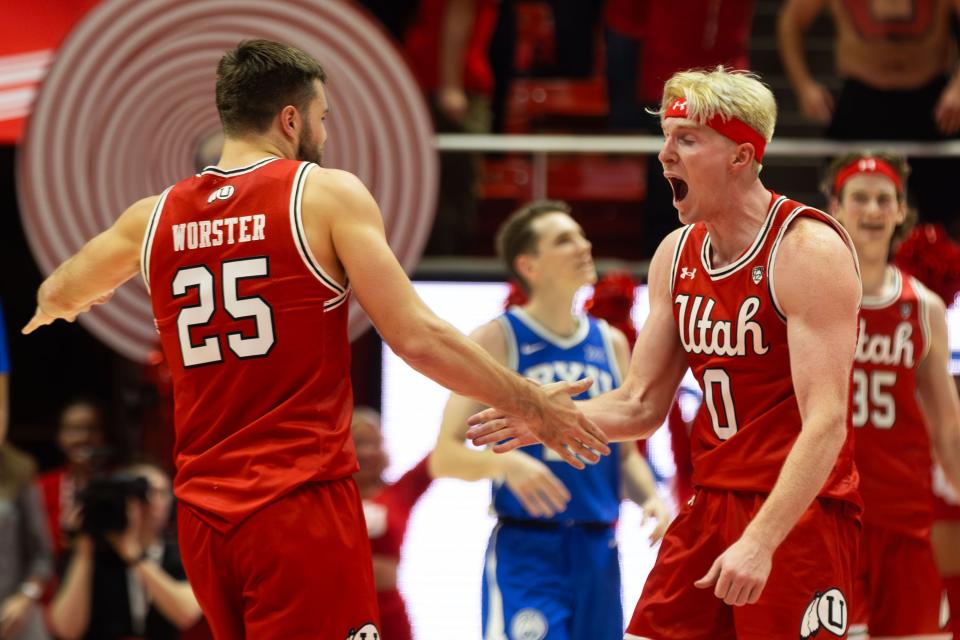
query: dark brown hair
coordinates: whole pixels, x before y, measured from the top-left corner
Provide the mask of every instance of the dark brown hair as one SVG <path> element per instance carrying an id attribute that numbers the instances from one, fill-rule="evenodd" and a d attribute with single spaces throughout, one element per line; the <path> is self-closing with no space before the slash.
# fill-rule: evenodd
<path id="1" fill-rule="evenodd" d="M 533 221 L 546 214 L 557 212 L 571 214 L 571 206 L 565 202 L 557 200 L 536 200 L 525 205 L 510 215 L 506 221 L 499 228 L 496 238 L 496 246 L 498 254 L 503 260 L 510 274 L 525 291 L 529 291 L 529 285 L 517 271 L 515 265 L 516 258 L 520 255 L 535 253 L 537 238 L 532 228 Z"/>
<path id="2" fill-rule="evenodd" d="M 217 64 L 216 103 L 225 134 L 262 133 L 267 130 L 272 119 L 288 104 L 304 112 L 315 95 L 314 80 L 326 81 L 326 74 L 318 62 L 309 55 L 297 48 L 266 40 L 246 40 L 225 54 Z"/>

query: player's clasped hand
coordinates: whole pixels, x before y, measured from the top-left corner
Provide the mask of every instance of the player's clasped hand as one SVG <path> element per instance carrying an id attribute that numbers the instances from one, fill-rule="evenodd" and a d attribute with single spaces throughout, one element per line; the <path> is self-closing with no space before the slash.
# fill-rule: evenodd
<path id="1" fill-rule="evenodd" d="M 772 567 L 772 550 L 749 539 L 742 537 L 716 558 L 709 570 L 701 579 L 695 582 L 696 587 L 704 589 L 714 586 L 715 595 L 729 605 L 739 606 L 756 603 L 763 591 Z"/>
<path id="2" fill-rule="evenodd" d="M 575 382 L 557 382 L 540 387 L 548 399 L 542 405 L 539 415 L 526 418 L 511 416 L 492 408 L 471 416 L 467 423 L 471 426 L 466 435 L 477 446 L 493 445 L 495 453 L 504 453 L 521 447 L 540 442 L 558 454 L 565 462 L 578 469 L 584 469 L 584 461 L 597 462 L 600 455 L 609 455 L 608 439 L 602 431 L 579 411 L 571 398 L 589 389 L 593 379 L 586 378 Z"/>

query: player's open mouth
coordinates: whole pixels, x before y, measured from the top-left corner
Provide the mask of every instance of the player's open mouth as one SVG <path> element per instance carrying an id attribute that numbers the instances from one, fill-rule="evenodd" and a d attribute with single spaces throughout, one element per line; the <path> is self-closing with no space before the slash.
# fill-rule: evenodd
<path id="1" fill-rule="evenodd" d="M 668 177 L 667 179 L 671 186 L 674 195 L 674 199 L 678 202 L 682 201 L 686 196 L 688 192 L 688 188 L 687 184 L 684 180 L 674 177 Z"/>

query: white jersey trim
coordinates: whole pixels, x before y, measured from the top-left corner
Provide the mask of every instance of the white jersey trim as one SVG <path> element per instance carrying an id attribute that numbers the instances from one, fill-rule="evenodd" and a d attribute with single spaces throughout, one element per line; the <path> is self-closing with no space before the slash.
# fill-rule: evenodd
<path id="1" fill-rule="evenodd" d="M 622 375 L 613 342 L 612 330 L 608 322 L 602 319 L 597 318 L 596 320 L 600 334 L 601 335 L 607 356 L 609 366 L 614 378 L 615 387 L 621 386 L 622 382 Z"/>
<path id="2" fill-rule="evenodd" d="M 517 338 L 510 322 L 506 315 L 500 315 L 495 319 L 502 328 L 507 347 L 507 361 L 506 366 L 513 371 L 519 371 L 518 343 Z"/>
<path id="3" fill-rule="evenodd" d="M 141 247 L 141 258 L 140 263 L 141 271 L 141 275 L 148 293 L 150 293 L 150 261 L 153 242 L 158 224 L 167 196 L 173 187 L 171 186 L 162 192 L 150 216 Z"/>
<path id="4" fill-rule="evenodd" d="M 303 162 L 295 173 L 289 208 L 291 231 L 294 243 L 304 263 L 317 280 L 327 288 L 336 293 L 337 297 L 325 303 L 325 310 L 332 309 L 327 305 L 338 305 L 347 294 L 350 284 L 342 285 L 326 273 L 313 253 L 306 238 L 302 220 L 302 202 L 303 190 L 308 174 L 317 165 L 307 162 Z"/>
<path id="5" fill-rule="evenodd" d="M 787 320 L 786 315 L 781 306 L 776 294 L 775 283 L 775 268 L 776 258 L 782 239 L 792 222 L 804 211 L 820 211 L 811 207 L 801 206 L 792 212 L 783 223 L 773 243 L 766 267 L 768 288 L 773 307 L 776 313 L 785 324 Z M 851 253 L 858 278 L 860 278 L 860 269 L 857 254 L 851 238 L 842 225 L 827 214 L 821 212 L 825 217 L 824 222 L 838 231 Z"/>
<path id="6" fill-rule="evenodd" d="M 901 273 L 897 268 L 890 266 L 886 267 L 890 272 L 893 278 L 892 286 L 887 287 L 887 290 L 876 296 L 863 296 L 861 306 L 865 309 L 881 309 L 889 306 L 896 302 L 901 296 L 903 292 L 903 282 Z"/>
<path id="7" fill-rule="evenodd" d="M 488 607 L 486 625 L 486 632 L 483 640 L 509 640 L 506 634 L 506 624 L 503 603 L 503 597 L 497 581 L 497 563 L 496 546 L 500 525 L 498 525 L 493 529 L 486 557 L 485 576 L 488 589 Z"/>
<path id="8" fill-rule="evenodd" d="M 910 277 L 910 280 L 917 294 L 918 302 L 919 322 L 924 343 L 920 360 L 923 361 L 926 357 L 931 349 L 930 308 L 928 301 L 929 296 L 934 295 L 929 289 L 915 278 Z"/>
<path id="9" fill-rule="evenodd" d="M 687 225 L 681 233 L 678 239 L 676 247 L 675 247 L 672 261 L 670 286 L 671 298 L 673 297 L 675 290 L 677 271 L 679 268 L 680 257 L 686 242 L 692 229 L 693 225 Z"/>
<path id="10" fill-rule="evenodd" d="M 711 251 L 711 243 L 708 231 L 705 235 L 701 252 L 701 262 L 707 273 L 713 281 L 724 279 L 734 274 L 754 258 L 764 245 L 778 210 L 788 199 L 784 196 L 779 196 L 771 205 L 768 210 L 767 217 L 749 249 L 739 258 L 730 264 L 719 268 L 712 268 Z"/>
<path id="11" fill-rule="evenodd" d="M 569 349 L 576 346 L 586 339 L 589 333 L 590 324 L 588 319 L 584 316 L 578 316 L 578 327 L 572 336 L 567 337 L 561 336 L 555 333 L 541 324 L 522 308 L 517 306 L 513 306 L 509 308 L 527 327 L 541 338 L 552 343 L 553 345 L 563 349 Z"/>
<path id="12" fill-rule="evenodd" d="M 204 168 L 198 175 L 214 175 L 226 178 L 231 178 L 249 173 L 278 159 L 276 156 L 270 156 L 252 164 L 234 169 L 222 169 L 216 166 L 209 166 Z"/>

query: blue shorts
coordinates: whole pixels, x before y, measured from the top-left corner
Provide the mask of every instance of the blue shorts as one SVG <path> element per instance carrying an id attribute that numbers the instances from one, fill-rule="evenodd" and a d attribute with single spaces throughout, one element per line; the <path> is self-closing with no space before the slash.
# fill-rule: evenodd
<path id="1" fill-rule="evenodd" d="M 619 560 L 614 527 L 572 525 L 553 528 L 501 522 L 493 531 L 486 555 L 483 590 L 483 636 L 485 640 L 576 640 L 586 638 L 594 640 L 620 640 L 624 637 Z"/>

